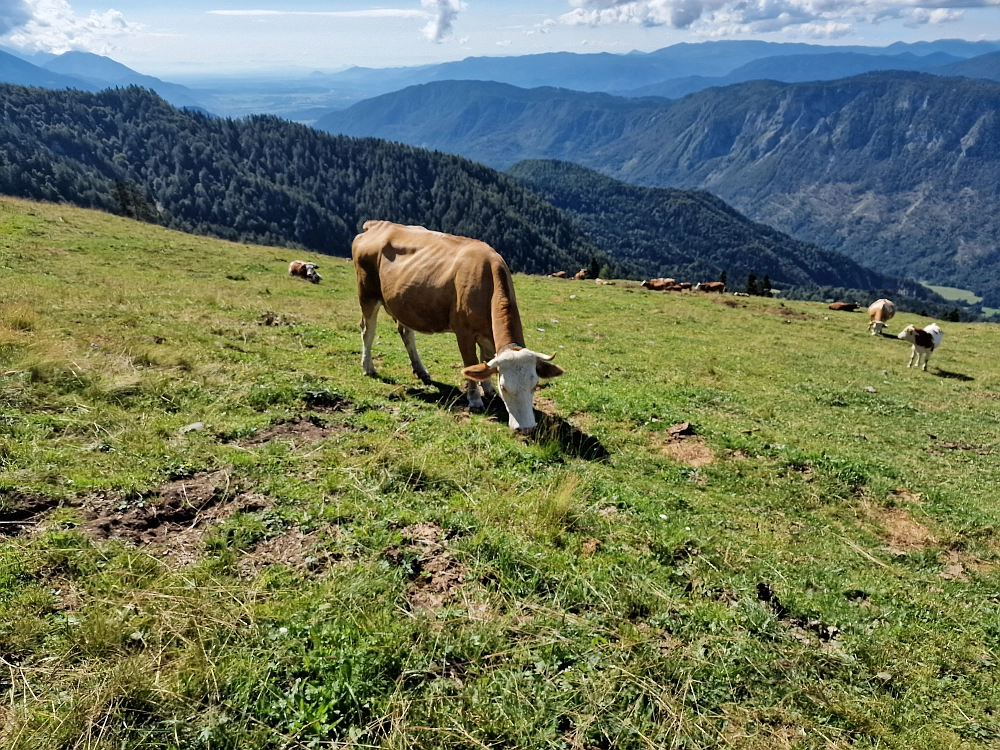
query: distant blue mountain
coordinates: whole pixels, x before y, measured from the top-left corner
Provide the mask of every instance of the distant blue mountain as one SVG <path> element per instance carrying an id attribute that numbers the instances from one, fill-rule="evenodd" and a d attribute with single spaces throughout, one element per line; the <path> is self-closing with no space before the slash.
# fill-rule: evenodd
<path id="1" fill-rule="evenodd" d="M 158 78 L 141 74 L 124 65 L 104 56 L 85 52 L 71 51 L 55 57 L 44 64 L 44 68 L 55 73 L 81 79 L 91 84 L 98 89 L 117 87 L 140 86 L 154 91 L 167 101 L 175 106 L 195 110 L 205 111 L 197 93 L 182 85 L 162 81 Z"/>
<path id="2" fill-rule="evenodd" d="M 98 87 L 82 79 L 54 72 L 37 66 L 19 57 L 0 50 L 0 83 L 8 83 L 20 85 L 53 89 L 77 89 L 91 91 L 96 91 Z"/>
<path id="3" fill-rule="evenodd" d="M 961 58 L 941 51 L 921 56 L 910 52 L 894 55 L 836 51 L 835 52 L 786 55 L 761 58 L 748 62 L 724 76 L 710 77 L 702 75 L 668 79 L 655 84 L 617 93 L 633 97 L 656 96 L 673 99 L 714 86 L 722 86 L 754 80 L 775 80 L 789 83 L 843 78 L 881 70 L 895 70 L 925 72 L 936 72 L 952 63 L 969 62 Z"/>

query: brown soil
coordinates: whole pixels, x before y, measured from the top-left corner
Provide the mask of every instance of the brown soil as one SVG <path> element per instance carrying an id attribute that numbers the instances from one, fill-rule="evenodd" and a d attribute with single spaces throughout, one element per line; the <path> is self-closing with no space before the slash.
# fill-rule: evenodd
<path id="1" fill-rule="evenodd" d="M 283 440 L 289 442 L 294 446 L 316 442 L 328 436 L 334 430 L 316 419 L 301 417 L 294 420 L 278 422 L 245 440 L 240 444 L 244 447 L 258 446 L 274 440 Z"/>
<path id="2" fill-rule="evenodd" d="M 45 513 L 60 505 L 61 500 L 38 495 L 13 492 L 5 492 L 0 495 L 0 537 L 17 535 L 27 527 L 34 526 Z"/>
<path id="3" fill-rule="evenodd" d="M 459 596 L 464 577 L 463 569 L 447 550 L 443 530 L 434 523 L 421 522 L 402 529 L 402 536 L 408 543 L 404 550 L 389 548 L 383 553 L 391 561 L 400 561 L 404 551 L 419 552 L 420 556 L 413 567 L 414 577 L 406 592 L 405 597 L 412 611 L 422 611 L 432 615 Z"/>
<path id="4" fill-rule="evenodd" d="M 264 495 L 253 493 L 239 493 L 231 488 L 227 472 L 218 471 L 168 483 L 146 498 L 123 507 L 119 498 L 95 497 L 84 503 L 84 531 L 96 539 L 118 538 L 151 548 L 177 566 L 193 562 L 201 555 L 205 536 L 212 527 L 236 512 L 256 512 L 269 507 L 270 502 Z"/>
<path id="5" fill-rule="evenodd" d="M 880 523 L 884 530 L 883 538 L 887 545 L 886 549 L 892 554 L 901 555 L 924 550 L 937 544 L 937 540 L 927 528 L 913 519 L 909 511 L 903 508 L 871 508 L 868 515 Z"/>
<path id="6" fill-rule="evenodd" d="M 338 557 L 323 547 L 323 541 L 337 534 L 336 527 L 326 527 L 308 533 L 296 528 L 275 537 L 262 541 L 242 557 L 239 563 L 240 572 L 249 577 L 257 576 L 267 567 L 273 565 L 282 565 L 301 572 L 318 573 L 327 570 Z"/>
<path id="7" fill-rule="evenodd" d="M 679 461 L 697 469 L 714 462 L 714 455 L 701 436 L 694 435 L 678 434 L 662 443 L 661 451 L 675 460 Z"/>
<path id="8" fill-rule="evenodd" d="M 782 307 L 772 307 L 763 308 L 766 313 L 792 319 L 805 320 L 811 317 L 809 314 Z"/>
<path id="9" fill-rule="evenodd" d="M 920 504 L 922 501 L 922 497 L 920 493 L 913 492 L 903 488 L 898 488 L 891 493 L 890 496 L 896 503 Z"/>

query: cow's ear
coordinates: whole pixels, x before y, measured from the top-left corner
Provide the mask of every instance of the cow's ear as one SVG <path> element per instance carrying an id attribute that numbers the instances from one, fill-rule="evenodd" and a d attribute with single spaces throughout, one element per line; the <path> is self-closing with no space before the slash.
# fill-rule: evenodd
<path id="1" fill-rule="evenodd" d="M 540 360 L 536 360 L 536 373 L 541 378 L 552 378 L 564 374 L 564 369 L 550 362 Z"/>
<path id="2" fill-rule="evenodd" d="M 473 366 L 467 367 L 462 371 L 464 376 L 468 379 L 481 382 L 489 379 L 499 371 L 499 367 L 491 367 L 485 363 L 480 363 Z"/>

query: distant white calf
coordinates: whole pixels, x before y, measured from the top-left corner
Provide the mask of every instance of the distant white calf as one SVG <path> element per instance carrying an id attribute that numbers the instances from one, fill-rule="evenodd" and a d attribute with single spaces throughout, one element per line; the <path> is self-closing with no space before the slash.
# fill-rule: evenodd
<path id="1" fill-rule="evenodd" d="M 879 299 L 870 305 L 868 309 L 868 314 L 870 318 L 869 330 L 872 336 L 880 335 L 888 322 L 895 315 L 896 309 L 894 303 L 887 299 Z"/>
<path id="2" fill-rule="evenodd" d="M 921 367 L 926 372 L 929 355 L 939 347 L 943 338 L 943 332 L 937 324 L 931 324 L 923 328 L 916 327 L 912 325 L 907 326 L 896 338 L 912 343 L 911 357 L 907 367 Z"/>

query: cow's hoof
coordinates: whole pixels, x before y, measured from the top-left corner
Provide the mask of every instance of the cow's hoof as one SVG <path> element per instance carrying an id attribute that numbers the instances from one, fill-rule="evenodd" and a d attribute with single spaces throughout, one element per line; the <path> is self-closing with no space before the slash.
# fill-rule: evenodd
<path id="1" fill-rule="evenodd" d="M 484 402 L 480 401 L 475 403 L 469 403 L 469 409 L 471 413 L 478 414 L 485 412 L 485 407 Z"/>
<path id="2" fill-rule="evenodd" d="M 423 384 L 428 385 L 432 384 L 433 380 L 430 374 L 426 372 L 422 373 L 414 373 Z"/>

